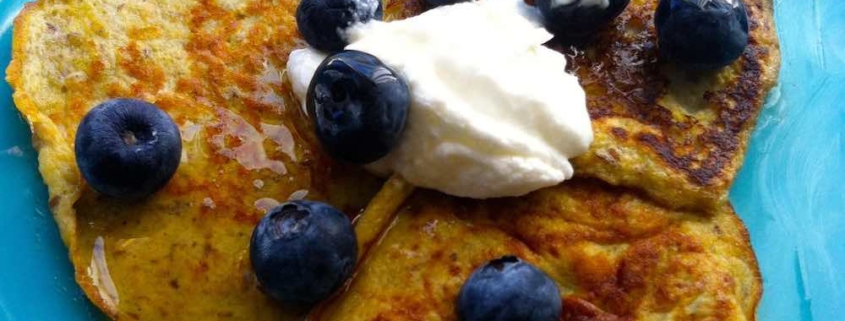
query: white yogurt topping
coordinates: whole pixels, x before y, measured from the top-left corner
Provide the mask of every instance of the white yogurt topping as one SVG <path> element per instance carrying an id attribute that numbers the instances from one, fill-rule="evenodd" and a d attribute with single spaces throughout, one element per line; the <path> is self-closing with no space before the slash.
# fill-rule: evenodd
<path id="1" fill-rule="evenodd" d="M 326 54 L 310 47 L 292 51 L 288 60 L 286 72 L 291 84 L 292 90 L 297 98 L 300 100 L 301 108 L 305 111 L 307 91 L 314 74 L 316 70 L 326 57 Z"/>
<path id="2" fill-rule="evenodd" d="M 578 6 L 598 6 L 604 9 L 609 7 L 609 0 L 581 0 Z M 579 0 L 552 0 L 552 7 L 568 5 Z"/>
<path id="3" fill-rule="evenodd" d="M 382 175 L 398 172 L 411 183 L 458 196 L 480 198 L 519 196 L 544 187 L 553 186 L 573 176 L 573 169 L 568 159 L 586 152 L 593 138 L 583 90 L 575 77 L 565 72 L 566 61 L 563 55 L 543 46 L 553 36 L 542 28 L 533 12 L 519 0 L 486 0 L 436 8 L 413 18 L 387 23 L 375 21 L 351 28 L 348 32 L 351 44 L 346 48 L 368 52 L 399 72 L 408 80 L 412 96 L 412 103 L 402 141 L 388 156 L 367 166 L 369 170 Z M 287 68 L 295 94 L 303 100 L 316 67 L 325 55 L 313 49 L 301 49 L 291 53 Z"/>

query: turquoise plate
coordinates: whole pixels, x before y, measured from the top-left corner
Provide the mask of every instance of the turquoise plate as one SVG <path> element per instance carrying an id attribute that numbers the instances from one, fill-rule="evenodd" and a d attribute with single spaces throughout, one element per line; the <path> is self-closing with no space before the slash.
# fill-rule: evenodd
<path id="1" fill-rule="evenodd" d="M 760 118 L 743 168 L 732 190 L 731 197 L 738 212 L 748 226 L 763 274 L 765 291 L 759 312 L 759 320 L 845 321 L 845 242 L 845 208 L 845 62 L 845 7 L 840 0 L 775 0 L 777 25 L 782 47 L 781 85 L 770 94 L 770 101 Z M 68 257 L 47 207 L 47 193 L 37 170 L 37 156 L 31 144 L 28 127 L 14 108 L 8 84 L 0 80 L 0 230 L 0 320 L 100 320 L 105 319 L 86 299 L 74 281 Z M 9 61 L 12 22 L 25 0 L 0 0 L 0 68 L 4 74 Z"/>

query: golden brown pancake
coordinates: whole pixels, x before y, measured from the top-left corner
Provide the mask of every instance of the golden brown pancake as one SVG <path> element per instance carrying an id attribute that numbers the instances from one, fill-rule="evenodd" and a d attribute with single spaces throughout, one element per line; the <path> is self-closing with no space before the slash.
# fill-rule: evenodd
<path id="1" fill-rule="evenodd" d="M 49 190 L 51 209 L 70 252 L 78 282 L 91 300 L 111 317 L 123 320 L 211 320 L 216 319 L 261 320 L 296 319 L 302 312 L 286 311 L 259 292 L 251 273 L 247 252 L 251 231 L 268 207 L 291 198 L 325 199 L 334 194 L 332 202 L 354 215 L 380 183 L 353 168 L 339 169 L 310 140 L 311 129 L 301 118 L 298 104 L 286 102 L 287 89 L 283 85 L 285 62 L 297 36 L 293 13 L 297 3 L 283 1 L 50 1 L 29 4 L 16 21 L 13 60 L 8 73 L 17 107 L 31 124 L 41 172 Z M 81 178 L 75 164 L 73 148 L 75 129 L 87 110 L 110 97 L 137 97 L 154 103 L 170 114 L 182 130 L 184 156 L 178 170 L 167 186 L 148 199 L 138 202 L 121 202 L 96 194 Z M 333 194 L 329 182 L 341 186 L 344 179 L 354 180 L 355 188 L 333 188 L 345 192 Z M 342 172 L 338 179 L 332 178 L 334 172 Z"/>
<path id="2" fill-rule="evenodd" d="M 728 204 L 709 212 L 686 212 L 670 210 L 628 189 L 613 187 L 595 180 L 576 179 L 556 187 L 533 193 L 525 197 L 485 201 L 471 201 L 449 197 L 429 191 L 418 192 L 404 204 L 392 227 L 380 243 L 371 249 L 348 290 L 322 310 L 315 312 L 315 320 L 455 320 L 455 304 L 459 289 L 474 269 L 493 258 L 515 254 L 540 267 L 558 283 L 562 292 L 565 314 L 562 320 L 754 320 L 756 307 L 761 293 L 761 280 L 745 228 Z"/>
<path id="3" fill-rule="evenodd" d="M 720 207 L 727 199 L 728 190 L 742 164 L 750 135 L 767 94 L 777 81 L 780 58 L 771 0 L 745 0 L 749 17 L 749 46 L 737 62 L 716 72 L 683 72 L 659 59 L 653 16 L 659 0 L 632 0 L 625 12 L 584 50 L 579 50 L 570 61 L 587 93 L 589 109 L 596 138 L 588 153 L 574 160 L 576 175 L 595 177 L 614 184 L 637 188 L 669 207 L 684 208 Z"/>
<path id="4" fill-rule="evenodd" d="M 296 101 L 290 97 L 283 70 L 289 51 L 300 45 L 293 15 L 297 2 L 288 0 L 174 0 L 136 1 L 106 0 L 42 0 L 27 6 L 15 22 L 13 60 L 7 73 L 18 109 L 31 124 L 41 172 L 50 192 L 50 205 L 74 264 L 77 281 L 91 300 L 113 318 L 123 320 L 299 320 L 305 312 L 286 309 L 262 295 L 249 268 L 248 241 L 253 227 L 270 205 L 291 198 L 327 199 L 353 216 L 370 198 L 380 183 L 355 168 L 333 163 L 319 148 Z M 404 205 L 396 224 L 362 264 L 349 290 L 322 311 L 324 319 L 398 320 L 452 320 L 455 291 L 472 268 L 503 253 L 518 253 L 547 271 L 563 288 L 567 320 L 650 319 L 664 314 L 668 320 L 753 320 L 762 285 L 745 231 L 726 201 L 726 191 L 740 165 L 750 130 L 778 71 L 778 51 L 772 20 L 771 0 L 748 0 L 752 43 L 741 60 L 718 74 L 684 75 L 657 60 L 651 16 L 657 0 L 636 1 L 585 50 L 573 55 L 573 67 L 587 90 L 596 139 L 589 153 L 575 160 L 576 175 L 604 180 L 582 178 L 523 198 L 482 202 L 456 199 L 431 192 L 420 192 Z M 170 114 L 182 130 L 184 156 L 176 175 L 165 188 L 144 201 L 130 203 L 103 198 L 85 185 L 76 168 L 72 146 L 76 127 L 83 115 L 97 104 L 112 97 L 135 97 L 151 101 Z M 421 0 L 385 2 L 387 19 L 407 17 L 423 11 Z M 358 228 L 359 234 L 376 235 L 382 231 Z M 428 255 L 431 263 L 422 260 L 413 254 Z M 365 216 L 359 226 L 369 226 Z"/>

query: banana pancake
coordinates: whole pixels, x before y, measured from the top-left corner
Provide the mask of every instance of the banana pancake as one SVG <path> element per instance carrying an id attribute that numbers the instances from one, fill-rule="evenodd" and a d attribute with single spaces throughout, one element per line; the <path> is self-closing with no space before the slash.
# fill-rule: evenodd
<path id="1" fill-rule="evenodd" d="M 50 205 L 74 264 L 77 281 L 91 300 L 114 319 L 191 320 L 203 319 L 300 320 L 305 312 L 285 309 L 261 294 L 248 266 L 249 233 L 268 208 L 289 198 L 324 199 L 354 215 L 366 204 L 380 183 L 355 168 L 334 163 L 320 149 L 296 101 L 290 95 L 283 71 L 289 51 L 301 45 L 294 20 L 296 1 L 224 0 L 163 0 L 135 2 L 116 0 L 41 0 L 27 6 L 15 22 L 13 60 L 7 72 L 17 107 L 32 126 L 41 172 L 50 194 Z M 559 48 L 572 54 L 571 62 L 587 93 L 596 139 L 589 153 L 575 160 L 576 175 L 596 177 L 619 187 L 584 178 L 519 199 L 480 201 L 459 200 L 430 192 L 419 192 L 404 206 L 394 227 L 373 250 L 347 292 L 322 311 L 323 319 L 453 319 L 454 292 L 471 269 L 496 254 L 517 253 L 542 267 L 561 285 L 568 319 L 650 318 L 661 314 L 677 320 L 697 319 L 698 313 L 718 319 L 752 320 L 762 285 L 744 228 L 725 201 L 727 189 L 740 165 L 750 130 L 777 73 L 778 57 L 770 0 L 748 0 L 751 42 L 742 59 L 716 75 L 683 75 L 657 62 L 654 31 L 650 21 L 657 0 L 636 1 L 584 51 Z M 141 202 L 116 201 L 99 195 L 85 185 L 75 165 L 73 143 L 76 126 L 89 109 L 111 97 L 136 97 L 155 103 L 173 117 L 182 132 L 184 153 L 178 172 L 165 188 Z M 409 17 L 424 10 L 422 1 L 385 2 L 386 19 Z M 431 255 L 431 263 L 421 263 L 416 255 Z M 432 269 L 431 273 L 419 274 L 420 268 Z"/>

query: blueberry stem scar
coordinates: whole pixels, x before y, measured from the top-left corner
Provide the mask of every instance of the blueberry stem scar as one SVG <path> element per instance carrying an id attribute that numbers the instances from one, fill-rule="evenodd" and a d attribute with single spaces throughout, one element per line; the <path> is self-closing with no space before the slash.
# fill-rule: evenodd
<path id="1" fill-rule="evenodd" d="M 132 131 L 124 131 L 123 135 L 123 139 L 127 146 L 129 146 L 133 145 L 137 143 L 137 139 L 135 135 Z"/>

